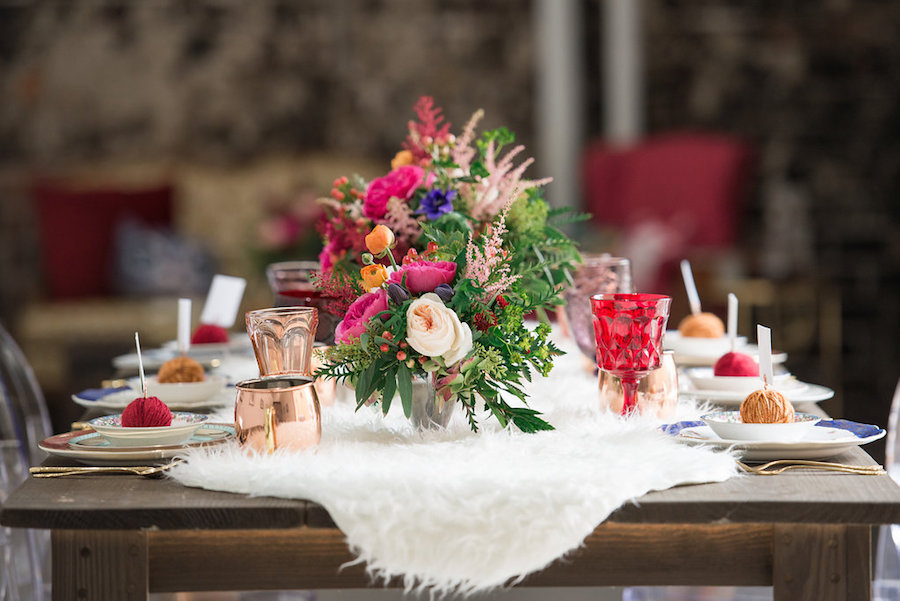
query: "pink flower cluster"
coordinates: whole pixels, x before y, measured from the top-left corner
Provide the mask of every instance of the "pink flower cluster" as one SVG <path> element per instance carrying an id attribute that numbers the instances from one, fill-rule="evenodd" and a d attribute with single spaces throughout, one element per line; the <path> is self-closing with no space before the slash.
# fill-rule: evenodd
<path id="1" fill-rule="evenodd" d="M 404 200 L 408 200 L 423 182 L 424 170 L 420 167 L 412 165 L 406 165 L 393 170 L 384 176 L 373 180 L 367 188 L 364 201 L 363 214 L 370 219 L 378 220 L 384 217 L 387 210 L 388 201 L 393 197 Z"/>

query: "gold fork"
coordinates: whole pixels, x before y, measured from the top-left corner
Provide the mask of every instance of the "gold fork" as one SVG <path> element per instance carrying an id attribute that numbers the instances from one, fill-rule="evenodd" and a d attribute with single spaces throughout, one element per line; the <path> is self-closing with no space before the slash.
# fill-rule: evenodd
<path id="1" fill-rule="evenodd" d="M 736 461 L 739 468 L 748 473 L 760 475 L 776 475 L 791 469 L 805 468 L 865 475 L 883 475 L 887 473 L 881 465 L 859 466 L 828 462 L 803 460 L 782 459 L 773 461 L 757 466 L 750 466 L 740 461 Z"/>
<path id="2" fill-rule="evenodd" d="M 155 466 L 120 466 L 98 467 L 81 466 L 77 467 L 65 466 L 45 466 L 31 467 L 29 471 L 36 478 L 48 478 L 75 475 L 110 474 L 129 474 L 147 477 L 160 474 L 182 462 L 182 459 L 176 459 L 167 464 Z"/>

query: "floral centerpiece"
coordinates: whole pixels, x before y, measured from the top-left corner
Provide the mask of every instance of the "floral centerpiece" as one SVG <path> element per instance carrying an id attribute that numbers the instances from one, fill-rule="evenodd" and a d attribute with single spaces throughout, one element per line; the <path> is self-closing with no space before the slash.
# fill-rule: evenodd
<path id="1" fill-rule="evenodd" d="M 543 322 L 531 330 L 525 325 L 525 317 L 562 304 L 561 286 L 579 256 L 574 243 L 557 227 L 575 219 L 568 209 L 552 210 L 541 195 L 541 187 L 550 179 L 528 180 L 523 175 L 533 159 L 514 163 L 525 148 L 513 145 L 514 137 L 505 127 L 475 135 L 483 112 L 477 111 L 458 137 L 453 135 L 432 99 L 424 96 L 414 107 L 419 120 L 410 122 L 407 140 L 386 175 L 367 182 L 357 177 L 336 179 L 330 198 L 323 201 L 328 217 L 321 224 L 324 245 L 318 282 L 324 296 L 332 299 L 331 311 L 344 316 L 335 333 L 335 345 L 325 352 L 325 365 L 317 374 L 348 381 L 355 387 L 357 403 L 378 402 L 386 415 L 397 393 L 408 418 L 413 413 L 414 385 L 425 378 L 439 407 L 459 401 L 473 430 L 477 430 L 477 410 L 479 401 L 504 427 L 511 423 L 526 433 L 553 428 L 532 408 L 511 406 L 506 399 L 513 397 L 526 401 L 523 383 L 534 371 L 546 376 L 560 351 L 548 340 L 549 326 Z"/>
<path id="2" fill-rule="evenodd" d="M 375 225 L 385 225 L 394 233 L 396 253 L 402 257 L 412 248 L 414 257 L 426 250 L 433 237 L 426 234 L 426 226 L 435 232 L 479 235 L 505 211 L 504 250 L 510 253 L 510 272 L 517 276 L 521 293 L 548 301 L 539 310 L 564 303 L 560 298 L 549 293 L 567 280 L 569 268 L 580 260 L 575 245 L 560 229 L 562 225 L 588 217 L 574 214 L 567 208 L 552 209 L 542 196 L 542 188 L 551 178 L 532 180 L 523 176 L 533 161 L 531 157 L 516 164 L 525 147 L 514 144 L 515 136 L 504 127 L 475 134 L 483 115 L 480 110 L 474 114 L 458 136 L 454 135 L 431 97 L 422 97 L 414 107 L 418 120 L 408 122 L 409 132 L 403 147 L 396 155 L 387 174 L 367 182 L 358 176 L 337 178 L 329 198 L 319 200 L 328 215 L 318 223 L 324 244 L 320 256 L 324 292 L 339 301 L 347 298 L 348 289 L 358 278 L 366 249 L 365 238 Z M 333 307 L 338 315 L 346 309 L 346 303 L 338 302 Z M 375 262 L 388 266 L 388 260 L 383 257 Z"/>
<path id="3" fill-rule="evenodd" d="M 407 418 L 413 411 L 413 382 L 424 378 L 437 406 L 435 413 L 443 413 L 443 405 L 459 401 L 473 430 L 477 430 L 477 404 L 480 398 L 487 410 L 505 427 L 510 422 L 526 433 L 553 428 L 532 408 L 511 406 L 504 398 L 503 392 L 526 401 L 522 381 L 531 379 L 531 369 L 546 376 L 560 351 L 547 339 L 551 328 L 543 322 L 530 331 L 523 316 L 546 303 L 547 297 L 531 297 L 521 292 L 520 276 L 513 274 L 514 256 L 504 250 L 505 212 L 483 235 L 464 238 L 459 231 L 447 236 L 426 224 L 425 232 L 434 242 L 422 257 L 410 250 L 399 267 L 392 258 L 391 246 L 397 243 L 392 231 L 384 225 L 376 226 L 366 240 L 371 253 L 363 256 L 362 276 L 368 290 L 352 302 L 335 333 L 335 344 L 324 352 L 325 365 L 315 375 L 350 381 L 355 387 L 357 405 L 377 401 L 386 415 L 397 393 Z M 374 262 L 374 258 L 387 256 L 392 264 L 390 269 Z"/>

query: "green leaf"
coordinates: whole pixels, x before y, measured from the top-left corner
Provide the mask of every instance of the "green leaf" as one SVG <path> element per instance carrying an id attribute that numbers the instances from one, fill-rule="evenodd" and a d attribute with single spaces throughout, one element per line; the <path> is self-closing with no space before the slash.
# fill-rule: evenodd
<path id="1" fill-rule="evenodd" d="M 360 336 L 360 345 L 363 349 L 367 348 L 369 340 L 369 335 L 367 332 L 363 332 Z"/>
<path id="2" fill-rule="evenodd" d="M 384 415 L 387 415 L 394 395 L 396 390 L 396 378 L 394 373 L 386 373 L 384 385 L 382 392 L 382 410 Z"/>
<path id="3" fill-rule="evenodd" d="M 405 416 L 409 418 L 411 414 L 412 400 L 412 375 L 409 369 L 406 365 L 401 363 L 397 371 L 397 384 Z"/>
<path id="4" fill-rule="evenodd" d="M 369 367 L 364 370 L 357 381 L 356 386 L 356 400 L 358 408 L 367 400 L 371 393 L 370 391 L 376 368 L 376 364 L 372 363 Z"/>

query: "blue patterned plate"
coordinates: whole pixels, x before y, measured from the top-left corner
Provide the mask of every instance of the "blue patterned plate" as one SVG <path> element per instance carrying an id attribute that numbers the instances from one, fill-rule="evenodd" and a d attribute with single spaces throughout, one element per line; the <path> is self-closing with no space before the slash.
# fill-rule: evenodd
<path id="1" fill-rule="evenodd" d="M 660 431 L 688 444 L 704 445 L 716 448 L 736 450 L 745 461 L 766 461 L 778 459 L 804 459 L 817 460 L 836 456 L 854 447 L 870 443 L 885 436 L 886 431 L 878 426 L 853 422 L 846 420 L 833 420 L 823 419 L 809 429 L 807 433 L 802 439 L 791 442 L 752 441 L 723 439 L 702 421 L 684 421 L 660 426 Z"/>

